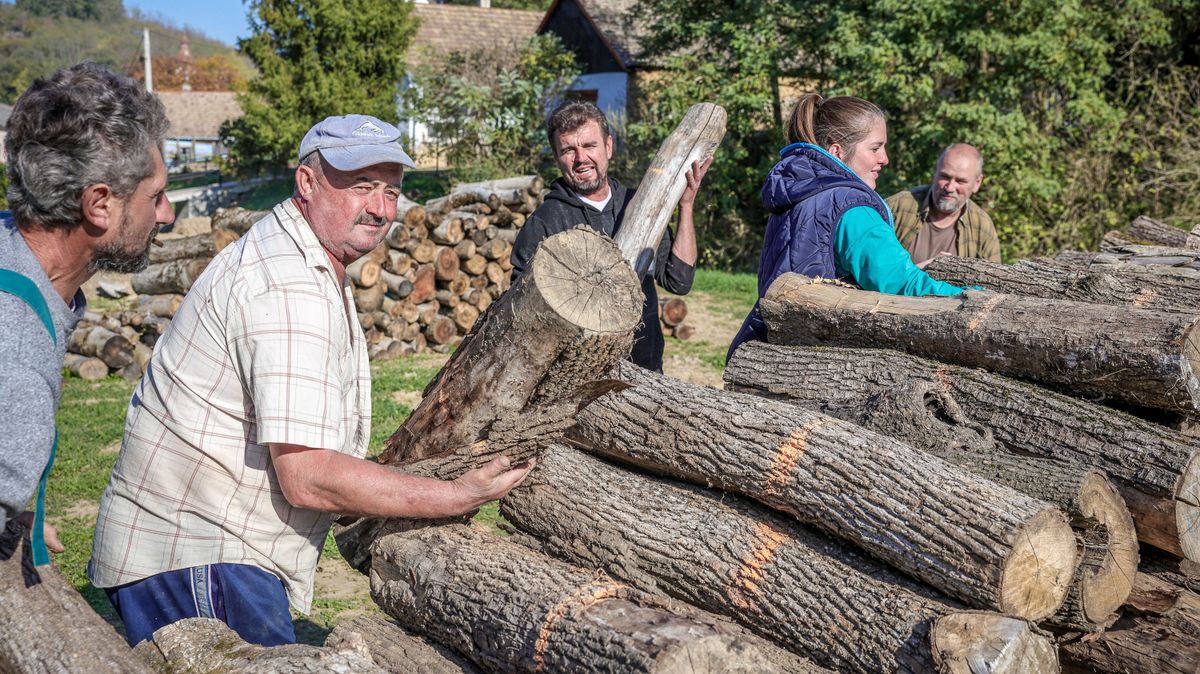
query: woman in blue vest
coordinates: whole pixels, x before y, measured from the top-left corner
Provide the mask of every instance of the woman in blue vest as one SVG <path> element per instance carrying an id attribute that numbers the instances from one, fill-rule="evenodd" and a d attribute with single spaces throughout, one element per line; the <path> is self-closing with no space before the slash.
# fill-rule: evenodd
<path id="1" fill-rule="evenodd" d="M 962 288 L 933 279 L 915 265 L 895 236 L 891 212 L 882 198 L 874 190 L 879 173 L 888 164 L 886 123 L 882 110 L 868 101 L 848 95 L 824 99 L 817 93 L 803 96 L 792 111 L 786 132 L 789 145 L 781 150 L 781 159 L 769 173 L 761 193 L 764 206 L 770 214 L 758 270 L 758 287 L 760 299 L 778 276 L 791 271 L 811 277 L 849 280 L 868 290 L 907 296 L 961 294 Z M 767 340 L 767 329 L 756 303 L 731 345 L 729 358 L 744 340 Z"/>

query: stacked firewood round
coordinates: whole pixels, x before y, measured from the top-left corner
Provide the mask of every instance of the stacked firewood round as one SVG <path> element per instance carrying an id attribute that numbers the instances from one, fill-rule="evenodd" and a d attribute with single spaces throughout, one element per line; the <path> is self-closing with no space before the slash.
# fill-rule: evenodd
<path id="1" fill-rule="evenodd" d="M 683 299 L 676 297 L 659 300 L 659 319 L 664 335 L 674 337 L 681 340 L 687 340 L 694 334 L 695 328 L 691 325 L 684 323 L 688 312 L 687 304 Z"/>
<path id="2" fill-rule="evenodd" d="M 544 184 L 539 176 L 521 176 L 505 179 L 457 185 L 450 194 L 420 205 L 402 197 L 384 243 L 348 268 L 359 321 L 367 337 L 371 359 L 386 359 L 418 352 L 448 352 L 468 332 L 483 311 L 510 286 L 512 245 L 527 216 L 541 203 Z M 267 212 L 234 208 L 218 210 L 212 219 L 212 232 L 168 240 L 151 249 L 150 266 L 131 277 L 132 290 L 138 296 L 135 307 L 102 315 L 89 313 L 72 334 L 64 367 L 83 379 L 100 379 L 115 371 L 132 380 L 140 379 L 153 346 L 180 305 L 183 296 L 218 252 L 243 234 Z"/>

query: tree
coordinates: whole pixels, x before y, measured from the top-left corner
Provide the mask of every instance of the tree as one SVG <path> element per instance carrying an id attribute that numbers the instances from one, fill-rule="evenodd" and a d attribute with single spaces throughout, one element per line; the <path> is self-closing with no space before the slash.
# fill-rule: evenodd
<path id="1" fill-rule="evenodd" d="M 411 4 L 401 0 L 374 2 L 370 0 L 251 0 L 249 10 L 252 36 L 239 42 L 239 50 L 253 61 L 260 74 L 248 82 L 248 93 L 238 98 L 245 115 L 222 126 L 222 137 L 231 150 L 231 159 L 241 172 L 284 168 L 293 157 L 305 131 L 326 116 L 357 113 L 373 115 L 386 121 L 397 122 L 396 96 L 405 69 L 404 55 L 417 26 L 410 16 Z"/>
<path id="2" fill-rule="evenodd" d="M 122 0 L 16 0 L 15 4 L 17 8 L 33 16 L 56 17 L 66 17 L 88 21 L 96 21 L 109 23 L 123 20 L 126 15 Z"/>
<path id="3" fill-rule="evenodd" d="M 573 55 L 564 49 L 557 36 L 533 36 L 518 49 L 494 48 L 451 53 L 435 63 L 418 68 L 404 98 L 405 112 L 428 126 L 431 133 L 431 143 L 446 156 L 458 179 L 470 181 L 535 172 L 549 168 L 544 120 L 548 110 L 562 95 L 580 71 Z"/>

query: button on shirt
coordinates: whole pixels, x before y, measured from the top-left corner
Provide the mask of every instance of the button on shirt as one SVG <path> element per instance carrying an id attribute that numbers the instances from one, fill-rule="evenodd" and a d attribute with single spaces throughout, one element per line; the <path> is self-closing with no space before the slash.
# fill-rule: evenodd
<path id="1" fill-rule="evenodd" d="M 251 563 L 283 579 L 293 608 L 306 612 L 311 605 L 314 572 L 331 522 L 330 514 L 291 506 L 284 497 L 271 464 L 268 443 L 285 443 L 332 450 L 357 457 L 365 456 L 370 434 L 370 376 L 365 339 L 357 320 L 351 320 L 354 304 L 348 283 L 334 276 L 327 254 L 290 198 L 214 259 L 194 285 L 158 345 L 129 405 L 121 451 L 101 502 L 89 574 L 96 587 L 113 587 L 172 570 L 213 563 Z"/>

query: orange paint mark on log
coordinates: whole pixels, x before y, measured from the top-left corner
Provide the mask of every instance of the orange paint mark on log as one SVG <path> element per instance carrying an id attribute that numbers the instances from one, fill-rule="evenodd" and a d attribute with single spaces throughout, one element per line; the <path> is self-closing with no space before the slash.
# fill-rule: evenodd
<path id="1" fill-rule="evenodd" d="M 1133 301 L 1133 306 L 1142 307 L 1150 303 L 1156 298 L 1157 294 L 1155 290 L 1146 288 L 1140 291 Z"/>
<path id="2" fill-rule="evenodd" d="M 951 387 L 951 381 L 949 367 L 943 364 L 937 367 L 934 372 L 934 377 L 942 389 L 946 391 L 949 391 Z"/>
<path id="3" fill-rule="evenodd" d="M 832 419 L 818 418 L 804 424 L 797 429 L 781 444 L 773 461 L 767 480 L 766 490 L 770 492 L 776 491 L 779 486 L 786 484 L 800 456 L 805 451 L 809 437 L 814 430 L 829 423 Z"/>
<path id="4" fill-rule="evenodd" d="M 996 295 L 987 301 L 977 314 L 971 320 L 968 324 L 968 332 L 974 332 L 989 318 L 996 308 L 1004 299 L 1005 295 Z"/>
<path id="5" fill-rule="evenodd" d="M 754 526 L 754 538 L 749 556 L 741 562 L 729 593 L 731 601 L 740 608 L 745 609 L 751 608 L 756 602 L 754 598 L 760 593 L 759 583 L 761 582 L 764 568 L 773 561 L 776 550 L 785 540 L 785 535 L 767 523 L 757 522 Z"/>
<path id="6" fill-rule="evenodd" d="M 545 664 L 545 655 L 555 624 L 573 610 L 585 608 L 605 599 L 625 597 L 630 590 L 627 586 L 610 580 L 601 571 L 598 577 L 577 588 L 549 610 L 540 628 L 534 647 L 534 671 L 539 672 L 543 671 Z"/>

